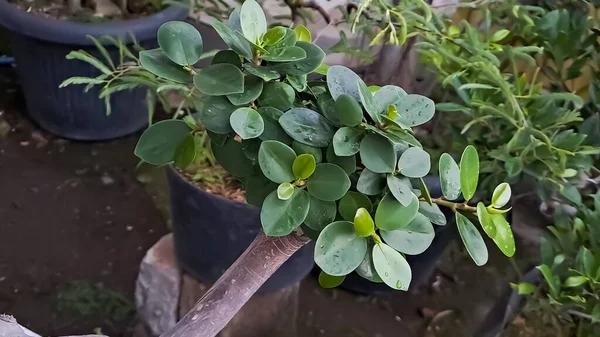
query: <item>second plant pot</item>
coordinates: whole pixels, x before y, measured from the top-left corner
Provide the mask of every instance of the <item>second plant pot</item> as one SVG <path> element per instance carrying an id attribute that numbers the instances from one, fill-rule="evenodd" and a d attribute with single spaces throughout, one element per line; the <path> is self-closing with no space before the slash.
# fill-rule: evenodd
<path id="1" fill-rule="evenodd" d="M 258 208 L 245 203 L 229 200 L 207 192 L 192 183 L 172 167 L 168 167 L 166 171 L 170 192 L 171 213 L 173 222 L 172 229 L 174 237 L 177 259 L 182 269 L 203 283 L 212 284 L 226 271 L 245 250 L 256 236 L 261 228 Z M 287 287 L 300 281 L 306 277 L 313 267 L 314 263 L 313 251 L 315 245 L 310 243 L 297 252 L 272 275 L 261 288 L 259 292 L 270 292 Z"/>

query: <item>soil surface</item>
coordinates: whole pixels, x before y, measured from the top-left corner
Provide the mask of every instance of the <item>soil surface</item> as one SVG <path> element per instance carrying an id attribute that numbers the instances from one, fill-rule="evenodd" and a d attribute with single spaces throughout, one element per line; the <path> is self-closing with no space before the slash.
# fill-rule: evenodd
<path id="1" fill-rule="evenodd" d="M 109 6 L 104 5 L 97 9 L 95 4 L 97 0 L 81 0 L 81 8 L 72 12 L 67 4 L 73 0 L 9 0 L 9 2 L 14 4 L 22 10 L 58 20 L 66 20 L 87 23 L 99 23 L 112 20 L 128 20 L 151 15 L 156 13 L 163 9 L 161 0 L 104 0 Z M 126 2 L 125 11 L 120 7 L 121 1 Z"/>
<path id="2" fill-rule="evenodd" d="M 0 68 L 0 312 L 14 315 L 20 323 L 41 334 L 52 336 L 101 332 L 113 337 L 130 336 L 135 319 L 132 309 L 134 286 L 139 264 L 146 250 L 168 231 L 167 191 L 162 171 L 145 167 L 137 171 L 133 149 L 139 134 L 113 141 L 89 143 L 65 141 L 46 134 L 29 121 L 10 68 Z M 299 337 L 329 336 L 334 337 L 470 337 L 486 313 L 509 281 L 514 281 L 509 263 L 490 243 L 490 261 L 486 267 L 477 268 L 457 241 L 448 248 L 435 273 L 425 285 L 413 288 L 409 293 L 398 292 L 377 296 L 364 296 L 337 289 L 327 290 L 319 287 L 313 275 L 302 283 L 300 298 Z"/>

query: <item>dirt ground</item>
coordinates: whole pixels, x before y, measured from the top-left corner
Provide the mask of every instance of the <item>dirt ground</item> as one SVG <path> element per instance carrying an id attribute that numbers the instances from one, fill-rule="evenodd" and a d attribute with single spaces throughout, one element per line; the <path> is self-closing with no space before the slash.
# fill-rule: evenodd
<path id="1" fill-rule="evenodd" d="M 0 312 L 14 315 L 20 323 L 43 335 L 87 334 L 100 331 L 114 337 L 129 336 L 135 319 L 132 309 L 134 284 L 139 263 L 146 250 L 169 230 L 165 210 L 165 189 L 155 173 L 138 175 L 135 170 L 137 161 L 132 152 L 139 134 L 109 142 L 81 143 L 58 139 L 36 128 L 23 113 L 25 109 L 10 70 L 0 68 Z M 493 254 L 488 267 L 476 268 L 457 243 L 448 248 L 434 276 L 427 284 L 408 293 L 395 293 L 383 296 L 361 296 L 341 290 L 323 290 L 312 276 L 302 283 L 300 298 L 299 336 L 390 337 L 432 336 L 469 337 L 513 274 L 506 260 Z"/>

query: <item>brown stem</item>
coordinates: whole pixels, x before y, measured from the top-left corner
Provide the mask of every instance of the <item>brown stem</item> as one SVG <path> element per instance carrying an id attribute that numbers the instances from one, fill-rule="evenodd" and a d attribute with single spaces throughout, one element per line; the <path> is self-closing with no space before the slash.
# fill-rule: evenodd
<path id="1" fill-rule="evenodd" d="M 328 13 L 314 0 L 305 1 L 301 1 L 285 0 L 286 3 L 290 8 L 292 15 L 292 21 L 295 21 L 297 14 L 297 10 L 300 8 L 310 8 L 318 11 L 322 17 L 323 17 L 327 24 L 331 23 L 331 19 Z"/>
<path id="2" fill-rule="evenodd" d="M 172 329 L 160 337 L 213 337 L 217 335 L 267 279 L 293 254 L 310 240 L 295 232 L 283 237 L 268 237 L 261 231 L 253 242 L 236 261 L 216 282 L 196 304 L 193 309 L 182 318 Z"/>
<path id="3" fill-rule="evenodd" d="M 431 201 L 438 205 L 443 206 L 450 208 L 453 212 L 456 212 L 457 210 L 461 210 L 473 213 L 477 213 L 477 208 L 475 207 L 470 206 L 465 203 L 456 203 L 441 199 L 436 199 L 432 198 Z"/>

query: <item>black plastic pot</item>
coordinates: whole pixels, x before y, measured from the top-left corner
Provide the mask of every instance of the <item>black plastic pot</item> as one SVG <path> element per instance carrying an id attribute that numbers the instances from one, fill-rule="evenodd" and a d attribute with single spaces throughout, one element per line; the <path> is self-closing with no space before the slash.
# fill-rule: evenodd
<path id="1" fill-rule="evenodd" d="M 0 24 L 9 31 L 12 51 L 17 67 L 17 72 L 23 91 L 30 116 L 43 128 L 56 135 L 66 138 L 78 140 L 99 140 L 115 138 L 135 132 L 147 124 L 146 89 L 142 88 L 117 93 L 111 96 L 112 113 L 107 116 L 104 101 L 98 98 L 100 90 L 96 87 L 91 89 L 88 93 L 84 93 L 82 85 L 74 85 L 59 89 L 60 82 L 74 76 L 97 77 L 100 73 L 97 69 L 82 61 L 68 60 L 64 57 L 71 51 L 82 49 L 99 58 L 103 59 L 87 35 L 96 37 L 111 36 L 127 43 L 132 41 L 132 35 L 145 48 L 156 48 L 156 32 L 162 23 L 172 20 L 183 20 L 187 17 L 188 9 L 180 6 L 172 6 L 154 15 L 133 20 L 111 22 L 96 24 L 86 24 L 52 19 L 28 13 L 18 8 L 4 0 L 0 0 Z M 118 62 L 118 48 L 107 45 L 107 49 L 115 61 Z"/>
<path id="2" fill-rule="evenodd" d="M 177 258 L 181 268 L 200 281 L 207 284 L 213 284 L 244 251 L 257 235 L 261 227 L 259 215 L 259 209 L 254 206 L 239 202 L 231 201 L 204 191 L 190 182 L 171 167 L 167 167 L 167 178 L 170 189 L 171 213 L 173 221 L 172 227 L 175 243 Z M 310 243 L 293 255 L 260 289 L 261 293 L 274 291 L 296 283 L 304 279 L 314 266 L 313 252 L 315 243 Z"/>
<path id="3" fill-rule="evenodd" d="M 449 244 L 459 236 L 457 230 L 452 212 L 442 206 L 441 209 L 447 217 L 447 224 L 443 226 L 434 225 L 435 233 L 435 237 L 430 247 L 424 253 L 417 255 L 406 255 L 406 259 L 411 267 L 412 275 L 411 288 L 415 288 L 430 279 L 434 272 L 438 261 Z M 339 287 L 357 293 L 368 295 L 385 294 L 397 291 L 382 283 L 373 283 L 359 276 L 355 273 L 350 273 Z M 442 194 L 438 176 L 428 176 L 423 179 L 430 190 L 432 197 L 440 197 Z"/>

